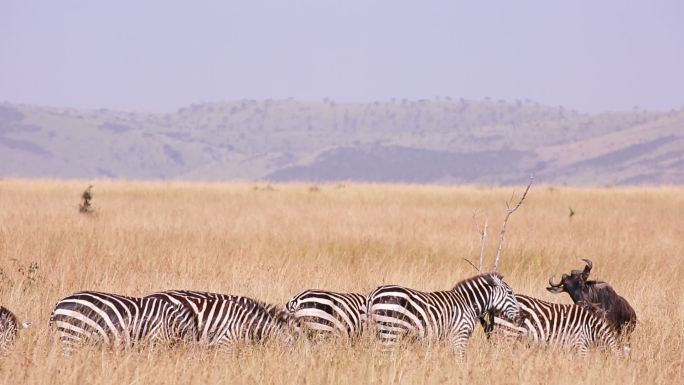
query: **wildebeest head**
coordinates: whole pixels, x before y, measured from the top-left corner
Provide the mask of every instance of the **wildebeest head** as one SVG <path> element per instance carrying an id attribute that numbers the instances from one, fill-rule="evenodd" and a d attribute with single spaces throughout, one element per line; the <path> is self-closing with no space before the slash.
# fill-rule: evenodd
<path id="1" fill-rule="evenodd" d="M 618 295 L 612 287 L 608 283 L 601 281 L 588 280 L 593 265 L 591 260 L 583 259 L 586 264 L 583 270 L 572 270 L 570 274 L 563 274 L 559 283 L 555 283 L 553 279 L 555 277 L 550 277 L 548 291 L 556 294 L 564 292 L 568 293 L 574 302 L 579 305 L 584 305 L 591 309 L 595 310 L 602 314 L 615 328 L 618 333 L 626 332 L 630 334 L 636 323 L 636 315 L 634 310 L 624 298 Z"/>
<path id="2" fill-rule="evenodd" d="M 583 270 L 572 270 L 570 275 L 566 274 L 563 274 L 559 283 L 553 283 L 554 276 L 549 277 L 549 286 L 547 290 L 552 293 L 557 294 L 564 292 L 568 293 L 575 303 L 592 302 L 588 297 L 588 280 L 593 264 L 590 259 L 582 259 L 587 264 Z"/>

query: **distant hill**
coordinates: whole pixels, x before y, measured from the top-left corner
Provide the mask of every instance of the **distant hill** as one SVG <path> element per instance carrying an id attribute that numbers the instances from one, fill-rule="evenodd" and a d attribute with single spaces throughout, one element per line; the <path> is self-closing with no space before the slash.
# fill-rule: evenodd
<path id="1" fill-rule="evenodd" d="M 0 177 L 168 179 L 211 180 L 335 181 L 347 180 L 389 182 L 498 184 L 522 183 L 533 174 L 540 183 L 582 185 L 684 184 L 684 110 L 654 112 L 638 110 L 617 113 L 585 114 L 558 107 L 545 107 L 529 101 L 476 101 L 444 98 L 427 100 L 396 100 L 372 103 L 308 102 L 289 100 L 249 100 L 193 105 L 173 113 L 148 113 L 47 107 L 0 103 Z"/>

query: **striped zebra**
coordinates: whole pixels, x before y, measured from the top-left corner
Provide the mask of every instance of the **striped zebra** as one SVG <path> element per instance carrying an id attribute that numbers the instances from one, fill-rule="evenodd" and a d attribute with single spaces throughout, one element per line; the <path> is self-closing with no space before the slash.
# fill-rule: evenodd
<path id="1" fill-rule="evenodd" d="M 197 332 L 196 339 L 202 346 L 215 346 L 223 350 L 229 350 L 234 346 L 241 343 L 262 342 L 272 338 L 282 338 L 287 344 L 292 341 L 290 332 L 292 327 L 293 317 L 280 306 L 269 304 L 243 296 L 230 295 L 197 291 L 179 290 L 171 290 L 152 294 L 151 296 L 163 299 L 191 310 L 197 321 L 196 328 Z"/>
<path id="2" fill-rule="evenodd" d="M 517 322 L 511 322 L 494 315 L 493 322 L 486 325 L 485 330 L 488 334 L 492 331 L 498 329 L 506 336 L 525 337 L 530 341 L 537 344 L 556 344 L 576 349 L 581 356 L 586 356 L 591 347 L 596 346 L 610 349 L 615 353 L 619 353 L 616 332 L 607 320 L 587 307 L 570 304 L 560 304 L 552 303 L 524 295 L 515 295 L 520 307 L 520 315 Z"/>
<path id="3" fill-rule="evenodd" d="M 61 299 L 55 306 L 50 319 L 50 324 L 56 327 L 62 344 L 68 351 L 86 343 L 100 343 L 114 347 L 129 347 L 142 343 L 171 343 L 194 336 L 195 319 L 189 310 L 158 297 L 132 297 L 102 292 L 82 291 Z"/>
<path id="4" fill-rule="evenodd" d="M 491 273 L 474 276 L 458 283 L 449 291 L 424 292 L 399 286 L 380 286 L 369 295 L 369 312 L 373 325 L 377 328 L 378 336 L 386 347 L 394 347 L 403 335 L 415 338 L 433 338 L 449 341 L 457 355 L 462 359 L 465 354 L 465 348 L 478 320 L 488 311 L 499 311 L 510 319 L 515 319 L 519 312 L 519 306 L 512 291 L 499 274 Z"/>
<path id="5" fill-rule="evenodd" d="M 16 316 L 8 309 L 3 306 L 0 306 L 0 352 L 7 350 L 13 345 L 17 338 L 20 329 L 26 328 L 30 327 L 30 323 L 24 322 L 20 324 Z"/>
<path id="6" fill-rule="evenodd" d="M 295 317 L 303 330 L 310 334 L 331 333 L 350 338 L 359 338 L 363 332 L 367 317 L 367 299 L 365 295 L 354 293 L 342 293 L 320 290 L 306 290 L 291 298 L 286 305 L 286 310 Z M 297 329 L 298 333 L 302 331 Z"/>

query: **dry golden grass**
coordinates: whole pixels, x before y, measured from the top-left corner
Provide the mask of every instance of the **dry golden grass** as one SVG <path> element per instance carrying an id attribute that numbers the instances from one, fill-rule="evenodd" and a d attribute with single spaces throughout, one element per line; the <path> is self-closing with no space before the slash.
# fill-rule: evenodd
<path id="1" fill-rule="evenodd" d="M 62 356 L 47 323 L 54 303 L 62 297 L 79 290 L 90 289 L 135 295 L 163 289 L 182 288 L 241 294 L 281 303 L 302 289 L 317 287 L 343 291 L 368 291 L 381 284 L 397 283 L 425 290 L 446 289 L 475 272 L 462 258 L 478 259 L 479 237 L 471 219 L 476 208 L 491 220 L 487 254 L 491 263 L 510 188 L 356 185 L 339 186 L 277 185 L 272 192 L 245 184 L 132 183 L 95 182 L 93 215 L 78 214 L 79 197 L 88 182 L 0 181 L 0 300 L 21 318 L 34 322 L 9 355 L 0 358 L 0 384 L 64 384 L 217 383 L 304 384 L 390 383 L 553 384 L 578 383 L 627 384 L 677 383 L 683 378 L 684 318 L 684 190 L 679 188 L 623 189 L 577 189 L 534 186 L 522 208 L 511 217 L 501 268 L 507 282 L 518 292 L 557 302 L 570 303 L 568 296 L 554 296 L 544 289 L 549 275 L 581 267 L 580 257 L 589 257 L 595 262 L 593 277 L 609 281 L 634 306 L 640 320 L 633 339 L 631 358 L 623 359 L 595 352 L 584 360 L 559 349 L 543 349 L 488 343 L 479 329 L 470 341 L 466 363 L 458 363 L 449 349 L 438 344 L 409 346 L 386 357 L 368 339 L 351 348 L 339 342 L 314 345 L 302 343 L 291 352 L 276 344 L 243 349 L 231 354 L 155 348 L 123 352 L 86 349 L 69 358 Z M 568 214 L 570 205 L 577 213 L 570 221 Z"/>

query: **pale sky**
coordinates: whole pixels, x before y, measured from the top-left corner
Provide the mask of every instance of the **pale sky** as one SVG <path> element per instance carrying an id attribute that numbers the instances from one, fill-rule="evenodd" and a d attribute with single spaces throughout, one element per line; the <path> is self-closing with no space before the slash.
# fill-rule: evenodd
<path id="1" fill-rule="evenodd" d="M 293 98 L 309 100 L 327 97 L 342 101 L 365 101 L 442 96 L 515 100 L 527 98 L 549 105 L 562 105 L 582 111 L 630 110 L 635 106 L 652 109 L 680 108 L 684 103 L 684 1 L 548 1 L 426 1 L 354 1 L 254 1 L 85 1 L 0 0 L 0 101 L 76 107 L 168 111 L 193 103 L 238 99 Z"/>

